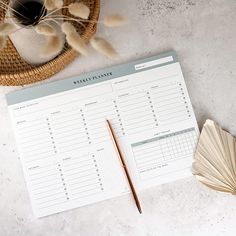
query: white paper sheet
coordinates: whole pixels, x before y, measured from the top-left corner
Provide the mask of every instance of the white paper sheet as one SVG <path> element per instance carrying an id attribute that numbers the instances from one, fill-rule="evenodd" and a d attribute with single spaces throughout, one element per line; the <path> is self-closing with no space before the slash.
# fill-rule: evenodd
<path id="1" fill-rule="evenodd" d="M 23 165 L 24 173 L 35 216 L 40 217 L 89 204 L 128 193 L 129 189 L 126 179 L 113 146 L 104 120 L 109 119 L 114 128 L 136 187 L 140 191 L 146 188 L 191 175 L 190 168 L 198 134 L 198 128 L 186 88 L 179 63 L 176 62 L 154 68 L 152 67 L 146 70 L 112 79 L 82 87 L 9 105 L 20 156 Z"/>

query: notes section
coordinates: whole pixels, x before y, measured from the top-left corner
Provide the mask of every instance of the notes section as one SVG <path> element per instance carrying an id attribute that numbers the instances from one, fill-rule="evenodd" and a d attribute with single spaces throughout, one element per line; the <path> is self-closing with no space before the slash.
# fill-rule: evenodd
<path id="1" fill-rule="evenodd" d="M 181 159 L 192 158 L 195 147 L 197 139 L 196 132 L 194 128 L 188 128 L 190 129 L 183 130 L 176 132 L 164 135 L 147 140 L 137 143 L 132 144 L 132 148 L 134 156 L 137 169 L 141 178 L 141 179 L 145 179 L 148 175 L 145 173 L 155 171 L 156 173 L 151 175 L 153 176 L 161 174 L 160 170 L 164 167 L 168 165 L 169 163 L 177 161 Z"/>

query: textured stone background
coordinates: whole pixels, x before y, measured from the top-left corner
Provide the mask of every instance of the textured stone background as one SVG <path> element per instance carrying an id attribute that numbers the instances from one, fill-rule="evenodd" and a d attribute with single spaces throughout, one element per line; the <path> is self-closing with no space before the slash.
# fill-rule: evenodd
<path id="1" fill-rule="evenodd" d="M 101 17 L 108 13 L 120 12 L 128 16 L 130 20 L 129 26 L 121 29 L 109 29 L 99 28 L 98 35 L 105 36 L 114 44 L 122 56 L 115 61 L 110 61 L 92 52 L 89 57 L 79 59 L 51 80 L 56 80 L 115 64 L 121 63 L 166 51 L 171 49 L 176 50 L 180 60 L 188 89 L 200 127 L 206 118 L 212 118 L 236 135 L 236 44 L 236 0 L 230 0 L 123 0 L 102 0 L 102 8 Z M 132 235 L 139 236 L 143 235 L 150 236 L 163 235 L 167 236 L 180 235 L 207 235 L 224 236 L 235 235 L 236 229 L 236 197 L 229 195 L 212 191 L 199 184 L 193 177 L 161 186 L 153 188 L 140 194 L 144 211 L 143 215 L 139 216 L 129 196 L 114 199 L 94 205 L 73 210 L 38 220 L 33 217 L 22 173 L 21 165 L 17 153 L 7 111 L 4 93 L 21 88 L 6 88 L 0 87 L 0 94 L 0 236 L 67 236 L 71 235 L 75 236 Z"/>

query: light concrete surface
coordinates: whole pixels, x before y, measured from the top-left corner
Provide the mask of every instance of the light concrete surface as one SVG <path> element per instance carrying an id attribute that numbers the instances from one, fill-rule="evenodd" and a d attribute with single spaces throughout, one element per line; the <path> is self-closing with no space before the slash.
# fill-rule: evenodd
<path id="1" fill-rule="evenodd" d="M 176 50 L 180 60 L 188 89 L 200 127 L 206 118 L 212 118 L 236 135 L 236 13 L 236 0 L 107 0 L 102 0 L 102 7 L 101 18 L 107 14 L 117 12 L 127 15 L 131 21 L 127 27 L 119 29 L 106 29 L 100 26 L 97 34 L 107 38 L 112 42 L 120 53 L 120 58 L 114 61 L 108 60 L 92 52 L 88 57 L 79 58 L 71 65 L 48 81 L 56 80 L 116 64 L 160 53 L 171 49 Z M 143 207 L 143 215 L 138 214 L 130 196 L 118 198 L 40 219 L 35 219 L 32 212 L 13 135 L 8 115 L 4 94 L 21 88 L 0 87 L 0 94 L 0 232 L 0 236 L 94 236 L 119 235 L 152 236 L 199 235 L 230 236 L 236 234 L 236 197 L 226 194 L 218 193 L 206 188 L 196 181 L 194 177 L 153 188 L 140 194 Z"/>

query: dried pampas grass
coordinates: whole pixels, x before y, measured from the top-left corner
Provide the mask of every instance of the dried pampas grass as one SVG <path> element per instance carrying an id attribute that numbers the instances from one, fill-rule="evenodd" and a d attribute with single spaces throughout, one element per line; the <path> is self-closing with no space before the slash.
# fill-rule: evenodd
<path id="1" fill-rule="evenodd" d="M 14 24 L 8 23 L 1 23 L 0 26 L 0 35 L 5 36 L 7 36 L 14 32 L 16 30 L 16 26 Z"/>
<path id="2" fill-rule="evenodd" d="M 39 34 L 45 35 L 48 36 L 56 35 L 57 33 L 56 29 L 50 25 L 48 24 L 40 23 L 42 24 L 40 24 L 36 26 L 35 27 L 35 31 Z"/>
<path id="3" fill-rule="evenodd" d="M 87 46 L 83 40 L 80 36 L 79 34 L 75 33 L 71 32 L 73 33 L 70 33 L 66 35 L 66 39 L 69 45 L 75 50 L 81 54 L 85 56 L 88 54 Z"/>
<path id="4" fill-rule="evenodd" d="M 61 37 L 57 36 L 46 36 L 46 40 L 47 40 L 46 44 L 42 50 L 41 53 L 41 57 L 52 57 L 58 54 L 62 51 L 64 44 L 64 42 Z"/>
<path id="5" fill-rule="evenodd" d="M 114 48 L 113 48 L 111 44 L 104 39 L 100 37 L 96 37 L 92 38 L 90 42 L 93 48 L 100 53 L 111 59 L 113 59 L 117 57 L 118 55 Z"/>
<path id="6" fill-rule="evenodd" d="M 45 0 L 45 1 L 44 5 L 46 9 L 50 11 L 61 8 L 63 5 L 63 0 Z"/>
<path id="7" fill-rule="evenodd" d="M 62 30 L 66 35 L 66 39 L 69 45 L 75 50 L 81 54 L 86 56 L 88 53 L 87 46 L 84 41 L 76 31 L 76 30 L 72 24 L 68 22 L 64 22 L 62 25 Z"/>
<path id="8" fill-rule="evenodd" d="M 67 35 L 68 34 L 73 32 L 76 33 L 77 32 L 75 28 L 72 24 L 68 22 L 64 22 L 63 24 L 62 22 L 61 28 L 63 33 Z"/>
<path id="9" fill-rule="evenodd" d="M 41 57 L 48 57 L 55 56 L 60 53 L 64 46 L 65 38 L 69 46 L 78 52 L 83 55 L 88 55 L 88 47 L 85 41 L 77 31 L 75 27 L 70 22 L 76 23 L 86 29 L 86 24 L 90 22 L 95 23 L 102 24 L 108 27 L 115 27 L 122 26 L 127 24 L 127 19 L 123 16 L 119 14 L 108 15 L 103 21 L 89 20 L 90 8 L 84 4 L 82 0 L 76 0 L 72 3 L 64 5 L 64 0 L 44 0 L 43 4 L 44 4 L 41 12 L 42 14 L 39 19 L 35 19 L 35 22 L 29 24 L 29 26 L 33 28 L 37 34 L 43 35 L 46 39 L 46 43 L 42 49 Z M 111 59 L 116 58 L 118 55 L 116 51 L 110 43 L 103 38 L 99 37 L 94 37 L 90 42 L 92 47 L 98 52 L 102 54 Z M 24 24 L 18 29 L 15 24 L 6 23 L 2 23 L 0 26 L 0 51 L 5 45 L 6 41 L 5 37 L 14 32 L 25 28 Z M 63 9 L 67 9 L 70 14 L 68 15 L 62 12 Z"/>
<path id="10" fill-rule="evenodd" d="M 76 2 L 75 3 L 71 3 L 68 8 L 68 9 L 70 13 L 71 14 L 77 17 L 79 17 L 83 19 L 88 19 L 89 17 L 90 11 L 89 7 L 88 7 L 84 4 L 80 2 L 81 3 Z"/>
<path id="11" fill-rule="evenodd" d="M 62 7 L 63 5 L 63 0 L 54 0 L 54 4 L 56 9 L 58 9 Z"/>
<path id="12" fill-rule="evenodd" d="M 54 0 L 45 0 L 44 5 L 46 9 L 50 11 L 55 9 L 56 8 L 54 2 Z"/>
<path id="13" fill-rule="evenodd" d="M 119 27 L 127 24 L 128 22 L 127 18 L 126 18 L 123 16 L 119 14 L 113 14 L 115 15 L 110 15 L 106 17 L 105 18 L 103 21 L 104 25 L 108 27 Z"/>
<path id="14" fill-rule="evenodd" d="M 7 38 L 6 36 L 1 36 L 0 34 L 0 50 L 1 50 L 6 46 Z"/>

